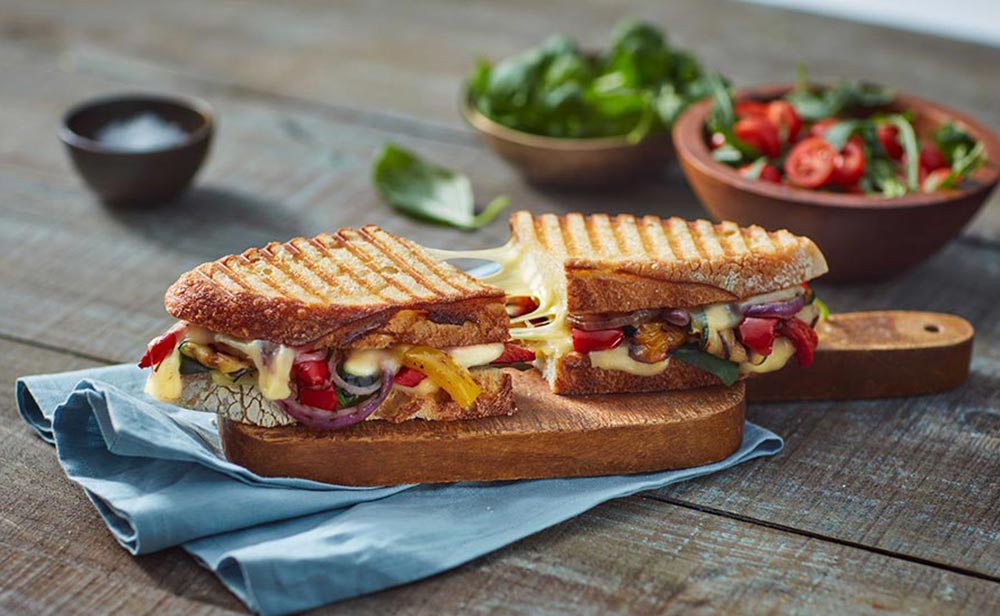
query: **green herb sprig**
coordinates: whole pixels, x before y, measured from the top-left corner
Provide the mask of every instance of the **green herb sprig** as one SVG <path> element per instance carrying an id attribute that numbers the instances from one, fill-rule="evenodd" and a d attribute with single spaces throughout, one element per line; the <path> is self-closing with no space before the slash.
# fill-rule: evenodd
<path id="1" fill-rule="evenodd" d="M 595 55 L 583 53 L 573 39 L 563 36 L 552 37 L 539 46 L 493 64 L 480 59 L 468 81 L 469 102 L 481 113 L 503 125 L 535 134 L 564 138 L 584 138 L 623 136 L 635 143 L 652 134 L 665 132 L 688 105 L 708 94 L 704 73 L 696 58 L 686 51 L 670 47 L 660 29 L 646 22 L 626 21 L 615 27 L 608 50 Z"/>

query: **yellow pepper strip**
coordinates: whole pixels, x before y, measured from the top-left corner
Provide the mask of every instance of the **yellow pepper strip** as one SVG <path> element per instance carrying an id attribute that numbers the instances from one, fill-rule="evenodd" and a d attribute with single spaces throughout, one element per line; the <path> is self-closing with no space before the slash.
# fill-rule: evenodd
<path id="1" fill-rule="evenodd" d="M 400 361 L 402 365 L 424 373 L 429 379 L 448 393 L 456 403 L 466 409 L 471 407 L 481 393 L 481 389 L 473 379 L 468 370 L 458 364 L 447 354 L 440 350 L 424 346 L 412 346 L 402 354 Z"/>

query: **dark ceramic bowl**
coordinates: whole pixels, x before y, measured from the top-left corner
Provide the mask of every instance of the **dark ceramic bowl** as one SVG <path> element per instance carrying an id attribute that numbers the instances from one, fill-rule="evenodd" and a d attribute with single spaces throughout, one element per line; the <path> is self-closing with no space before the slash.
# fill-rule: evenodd
<path id="1" fill-rule="evenodd" d="M 86 183 L 106 204 L 158 203 L 171 200 L 187 188 L 205 159 L 214 131 L 213 114 L 208 104 L 197 99 L 140 94 L 123 94 L 84 101 L 66 111 L 58 133 L 60 139 L 66 146 L 74 165 Z M 183 136 L 166 145 L 132 150 L 110 144 L 98 138 L 112 122 L 122 122 L 148 113 L 154 114 L 161 121 L 178 127 Z"/>
<path id="2" fill-rule="evenodd" d="M 654 135 L 633 144 L 624 137 L 586 138 L 558 138 L 533 134 L 508 127 L 496 122 L 478 111 L 466 97 L 462 110 L 466 120 L 480 135 L 482 139 L 529 180 L 539 185 L 569 187 L 590 187 L 613 186 L 663 168 L 674 156 L 669 134 Z"/>
<path id="3" fill-rule="evenodd" d="M 917 135 L 928 135 L 938 126 L 952 120 L 984 145 L 988 162 L 953 190 L 909 194 L 896 198 L 826 192 L 742 178 L 734 168 L 714 160 L 706 143 L 704 126 L 712 101 L 703 101 L 686 110 L 674 125 L 673 138 L 679 161 L 687 180 L 704 206 L 716 219 L 734 221 L 742 225 L 756 224 L 769 229 L 786 228 L 795 233 L 812 238 L 822 250 L 830 267 L 830 274 L 823 280 L 848 281 L 882 278 L 904 270 L 929 257 L 958 235 L 985 202 L 1000 178 L 1000 142 L 991 130 L 968 116 L 944 106 L 909 95 L 899 94 L 890 108 L 911 110 Z M 747 89 L 737 93 L 737 98 L 765 101 L 779 97 L 790 89 L 791 85 L 775 85 Z"/>

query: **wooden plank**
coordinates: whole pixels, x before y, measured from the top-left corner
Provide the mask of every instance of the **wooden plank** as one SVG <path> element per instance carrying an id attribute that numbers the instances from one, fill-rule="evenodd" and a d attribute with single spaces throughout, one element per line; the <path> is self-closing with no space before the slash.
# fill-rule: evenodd
<path id="1" fill-rule="evenodd" d="M 819 340 L 812 364 L 805 369 L 792 361 L 781 370 L 747 381 L 747 397 L 750 402 L 820 400 L 845 400 L 913 396 L 949 391 L 964 384 L 968 379 L 974 331 L 971 324 L 956 315 L 921 311 L 872 311 L 835 313 L 816 325 Z M 920 373 L 922 378 L 914 379 L 914 373 Z"/>
<path id="2" fill-rule="evenodd" d="M 633 497 L 608 504 L 477 561 L 431 579 L 326 608 L 319 613 L 396 612 L 423 614 L 509 612 L 642 613 L 701 608 L 719 612 L 789 610 L 825 612 L 915 611 L 984 614 L 1000 600 L 1000 584 L 870 552 L 674 506 L 646 498 Z M 22 373 L 82 368 L 93 362 L 0 340 L 0 411 L 7 420 L 0 427 L 5 446 L 0 455 L 0 555 L 0 612 L 94 614 L 98 613 L 217 614 L 243 611 L 241 605 L 206 571 L 178 549 L 133 559 L 115 543 L 80 490 L 63 477 L 52 448 L 38 439 L 16 418 L 13 402 L 13 379 Z"/>
<path id="3" fill-rule="evenodd" d="M 145 6 L 143 37 L 132 35 L 134 10 L 129 0 L 107 0 L 83 4 L 69 1 L 2 0 L 0 28 L 20 44 L 62 54 L 66 68 L 157 88 L 202 89 L 203 93 L 269 96 L 286 108 L 301 104 L 322 107 L 339 119 L 470 142 L 471 136 L 456 111 L 462 83 L 478 57 L 502 58 L 537 43 L 555 30 L 577 35 L 584 46 L 604 46 L 616 21 L 627 16 L 648 18 L 666 27 L 671 41 L 696 52 L 707 65 L 732 77 L 736 85 L 792 80 L 797 63 L 805 63 L 816 79 L 866 78 L 958 107 L 993 126 L 1000 126 L 1000 109 L 993 103 L 997 82 L 993 50 L 987 47 L 824 17 L 734 2 L 707 7 L 695 0 L 665 3 L 646 0 L 609 5 L 593 1 L 570 6 L 561 3 L 507 2 L 502 9 L 488 3 L 465 3 L 459 8 L 446 0 L 423 1 L 417 6 L 388 2 L 306 2 L 287 7 L 259 0 L 244 4 L 187 0 Z M 995 195 L 966 234 L 1000 242 L 1000 196 Z M 963 80 L 940 78 L 961 73 Z"/>
<path id="4" fill-rule="evenodd" d="M 333 484 L 363 486 L 464 481 L 494 481 L 539 478 L 627 474 L 693 467 L 720 461 L 737 451 L 743 439 L 745 399 L 743 384 L 653 394 L 640 393 L 617 396 L 556 396 L 538 371 L 506 370 L 512 378 L 517 413 L 465 421 L 407 421 L 397 424 L 381 421 L 365 421 L 345 429 L 318 434 L 298 426 L 258 427 L 222 417 L 218 428 L 226 458 L 264 477 L 300 477 Z"/>

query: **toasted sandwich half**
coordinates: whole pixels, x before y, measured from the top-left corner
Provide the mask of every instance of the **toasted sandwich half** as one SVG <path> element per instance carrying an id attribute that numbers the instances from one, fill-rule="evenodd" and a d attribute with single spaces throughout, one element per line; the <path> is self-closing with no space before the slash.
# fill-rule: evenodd
<path id="1" fill-rule="evenodd" d="M 138 366 L 152 368 L 145 389 L 151 396 L 195 409 L 220 413 L 227 421 L 269 428 L 284 426 L 314 429 L 335 429 L 373 418 L 397 423 L 408 419 L 453 420 L 510 414 L 515 411 L 510 377 L 496 366 L 532 360 L 533 353 L 508 343 L 508 321 L 503 290 L 480 282 L 447 264 L 436 261 L 417 245 L 372 225 L 309 238 L 297 238 L 206 263 L 181 276 L 165 295 L 166 310 L 180 321 L 164 335 L 152 341 Z"/>
<path id="2" fill-rule="evenodd" d="M 584 394 L 684 389 L 721 383 L 730 384 L 748 375 L 780 369 L 794 355 L 802 365 L 810 364 L 817 339 L 813 328 L 823 310 L 806 283 L 828 271 L 825 259 L 813 241 L 784 231 L 768 232 L 761 228 L 671 218 L 569 214 L 564 216 L 518 212 L 511 216 L 512 239 L 497 258 L 504 266 L 494 280 L 511 292 L 511 337 L 538 352 L 537 364 L 556 394 Z"/>

